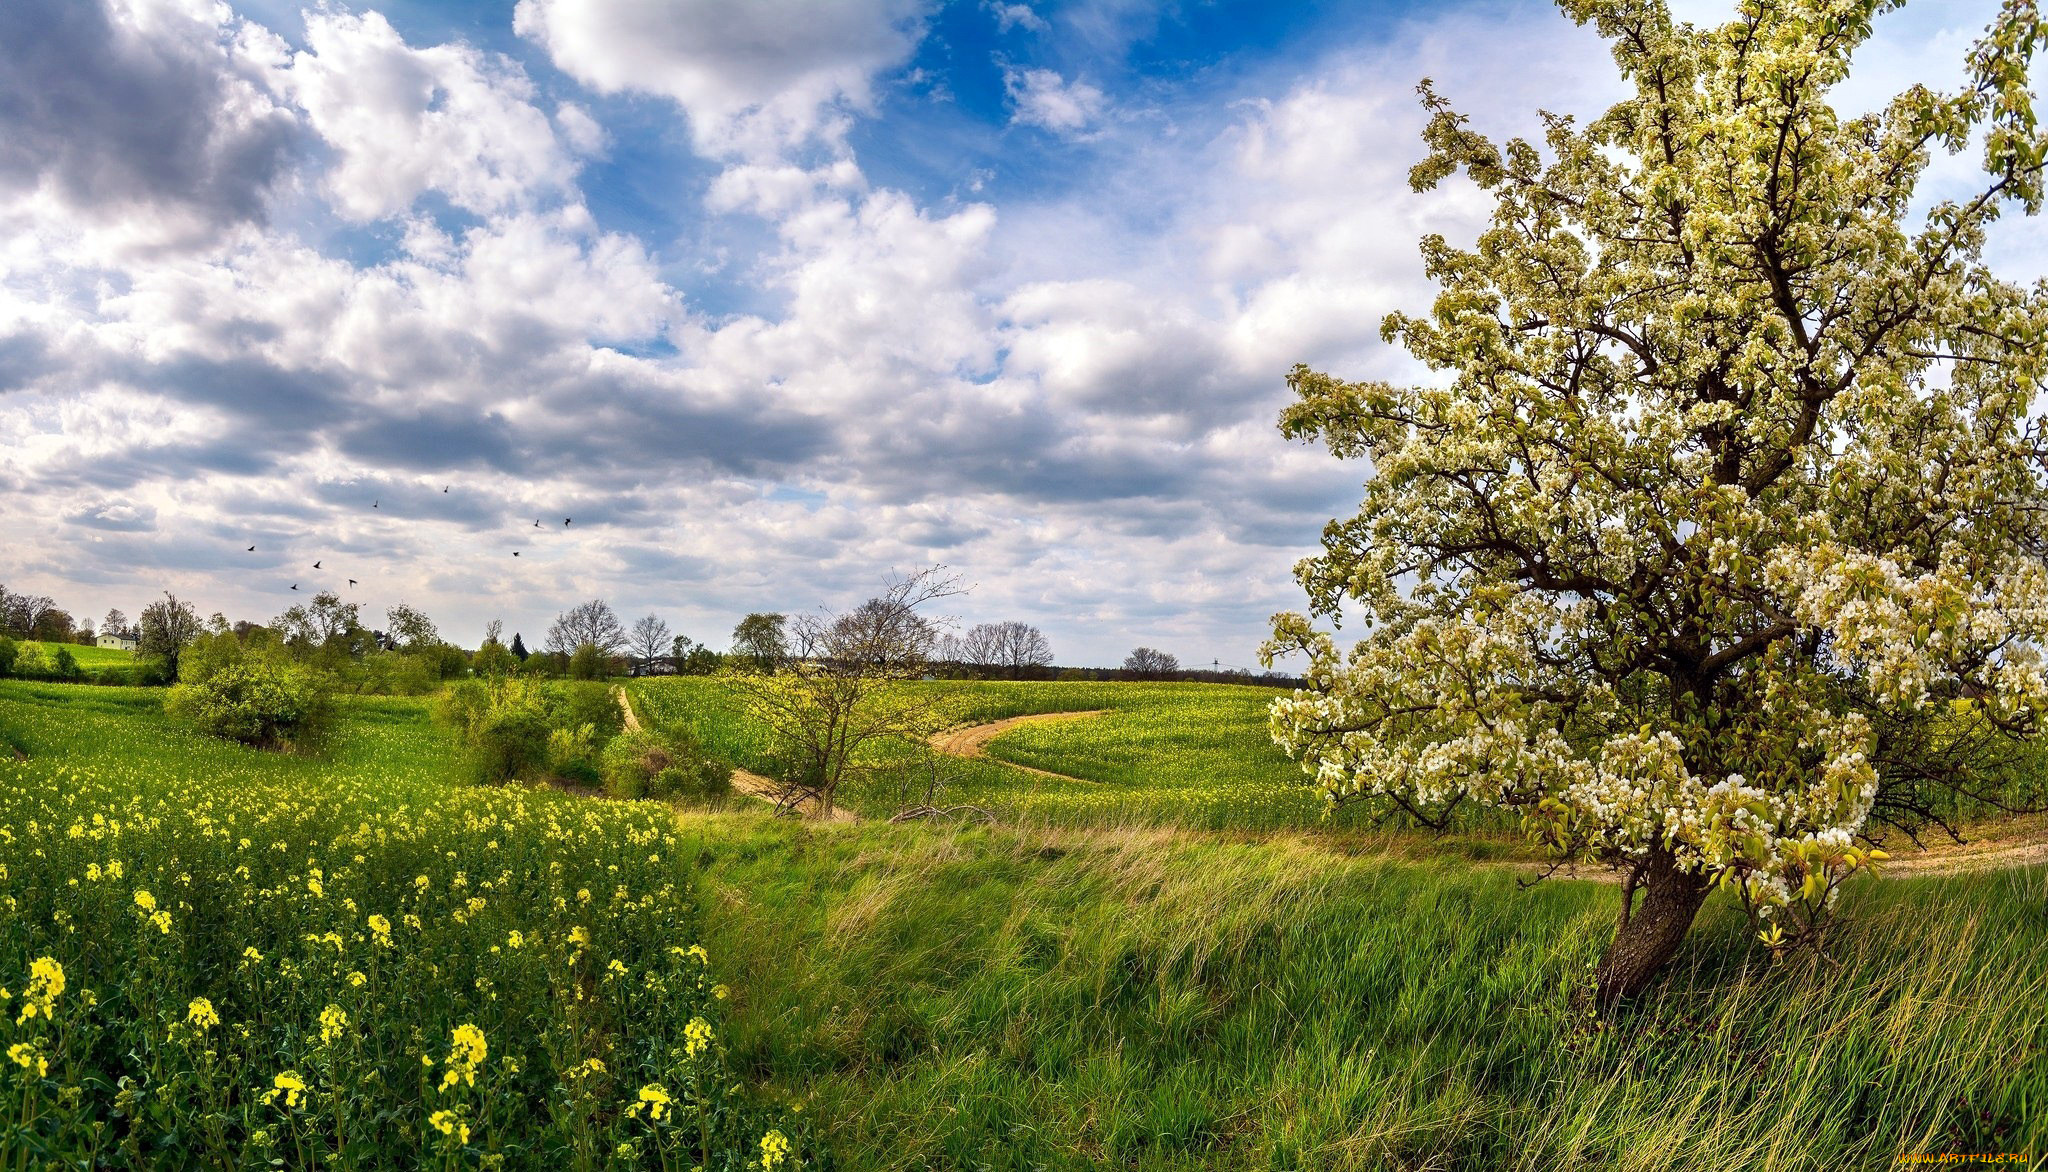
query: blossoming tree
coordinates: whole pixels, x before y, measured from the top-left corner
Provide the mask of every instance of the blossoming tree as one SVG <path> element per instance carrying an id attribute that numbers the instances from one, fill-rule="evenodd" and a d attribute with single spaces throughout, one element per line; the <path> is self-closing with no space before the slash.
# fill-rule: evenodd
<path id="1" fill-rule="evenodd" d="M 1429 316 L 1390 315 L 1382 333 L 1443 377 L 1427 387 L 1346 381 L 1297 367 L 1283 432 L 1372 463 L 1362 510 L 1325 528 L 1322 552 L 1296 568 L 1317 615 L 1363 614 L 1370 630 L 1347 654 L 1306 615 L 1278 615 L 1267 656 L 1306 652 L 1305 687 L 1271 706 L 1272 734 L 1336 801 L 1376 798 L 1437 826 L 1469 807 L 1506 808 L 1557 857 L 1602 860 L 1626 872 L 1617 931 L 1594 977 L 1601 1005 L 1640 990 L 1675 951 L 1711 889 L 1730 886 L 1774 947 L 1812 938 L 1844 877 L 1876 860 L 1874 820 L 1915 830 L 1953 808 L 1953 795 L 2013 802 L 2018 751 L 2039 729 L 2048 620 L 2048 421 L 2029 416 L 2048 369 L 2048 288 L 2002 281 L 1981 260 L 1987 230 L 2003 212 L 2039 210 L 2048 142 L 2035 118 L 2026 70 L 2047 30 L 2032 0 L 2011 0 L 1968 58 L 1968 85 L 1952 94 L 1915 87 L 1872 116 L 1840 118 L 1827 101 L 1887 0 L 1745 0 L 1731 22 L 1708 30 L 1673 22 L 1662 0 L 1559 0 L 1566 14 L 1604 34 L 1634 94 L 1586 126 L 1546 113 L 1545 145 L 1489 142 L 1423 83 L 1428 154 L 1410 178 L 1424 192 L 1460 171 L 1493 197 L 1491 222 L 1471 250 L 1429 236 L 1422 255 L 1441 291 Z M 1934 150 L 1982 152 L 1983 180 L 1920 213 L 1914 200 Z"/>

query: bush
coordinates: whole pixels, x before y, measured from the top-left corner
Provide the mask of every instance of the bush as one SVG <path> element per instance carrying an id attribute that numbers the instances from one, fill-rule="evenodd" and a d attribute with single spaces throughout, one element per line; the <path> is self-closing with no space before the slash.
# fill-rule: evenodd
<path id="1" fill-rule="evenodd" d="M 549 723 L 552 728 L 573 730 L 588 724 L 592 730 L 592 741 L 600 748 L 623 730 L 624 714 L 615 691 L 608 685 L 596 682 L 571 682 L 553 686 L 550 690 Z"/>
<path id="2" fill-rule="evenodd" d="M 623 713 L 609 686 L 593 683 L 551 685 L 524 678 L 492 678 L 461 681 L 448 688 L 434 707 L 437 722 L 455 731 L 464 744 L 464 765 L 472 781 L 488 784 L 553 777 L 595 786 L 601 779 L 600 753 L 623 726 Z"/>
<path id="3" fill-rule="evenodd" d="M 0 678 L 13 673 L 21 649 L 19 644 L 9 637 L 0 634 Z"/>
<path id="4" fill-rule="evenodd" d="M 166 712 L 209 734 L 260 747 L 305 750 L 318 741 L 331 711 L 332 682 L 323 674 L 296 664 L 265 658 L 248 658 L 216 668 L 203 682 L 177 684 L 165 702 Z"/>
<path id="5" fill-rule="evenodd" d="M 700 744 L 686 733 L 661 734 L 643 730 L 619 735 L 605 748 L 602 759 L 603 779 L 606 792 L 615 798 L 671 798 L 699 801 L 725 796 L 731 792 L 732 767 L 705 755 Z"/>
<path id="6" fill-rule="evenodd" d="M 546 699 L 539 684 L 522 680 L 473 681 L 460 682 L 447 690 L 434 707 L 436 721 L 454 730 L 464 745 L 463 766 L 472 781 L 489 785 L 539 776 L 548 767 L 549 725 Z"/>
<path id="7" fill-rule="evenodd" d="M 583 643 L 576 648 L 568 663 L 568 674 L 576 680 L 599 680 L 611 674 L 609 660 L 598 647 L 590 643 Z"/>

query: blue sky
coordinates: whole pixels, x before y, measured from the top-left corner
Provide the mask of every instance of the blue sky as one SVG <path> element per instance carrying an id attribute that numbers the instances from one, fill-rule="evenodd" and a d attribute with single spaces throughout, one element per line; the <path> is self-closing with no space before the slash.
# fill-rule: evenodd
<path id="1" fill-rule="evenodd" d="M 953 611 L 962 622 L 1020 618 L 1045 627 L 1063 663 L 1111 664 L 1142 643 L 1197 661 L 1251 664 L 1271 613 L 1300 605 L 1290 572 L 1330 517 L 1349 513 L 1363 472 L 1281 439 L 1273 425 L 1296 360 L 1357 377 L 1416 377 L 1376 336 L 1382 314 L 1427 305 L 1415 243 L 1427 231 L 1469 238 L 1485 207 L 1469 187 L 1418 198 L 1405 187 L 1422 119 L 1412 89 L 1425 74 L 1492 134 L 1528 133 L 1538 106 L 1591 115 L 1620 94 L 1599 40 L 1535 0 L 1453 4 L 961 0 L 537 0 L 481 4 L 20 0 L 0 12 L 0 585 L 49 593 L 85 618 L 171 590 L 232 618 L 268 619 L 310 589 L 353 579 L 372 619 L 400 600 L 422 607 L 465 645 L 494 617 L 535 640 L 554 613 L 593 595 L 719 646 L 743 612 L 854 604 L 888 573 L 944 561 L 977 586 Z M 1921 2 L 1886 18 L 1843 102 L 1868 105 L 1914 80 L 1950 80 L 1991 1 Z M 2027 225 L 1996 248 L 2020 276 L 2042 269 Z M 1682 17 L 1713 20 L 1727 4 L 1678 0 Z"/>

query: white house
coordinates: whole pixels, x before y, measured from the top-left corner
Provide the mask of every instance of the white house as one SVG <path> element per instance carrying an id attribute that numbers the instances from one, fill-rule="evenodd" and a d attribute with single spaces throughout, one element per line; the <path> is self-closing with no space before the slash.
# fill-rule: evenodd
<path id="1" fill-rule="evenodd" d="M 96 645 L 101 648 L 124 650 L 132 652 L 137 648 L 138 644 L 136 639 L 126 635 L 106 633 L 98 636 L 96 640 Z"/>

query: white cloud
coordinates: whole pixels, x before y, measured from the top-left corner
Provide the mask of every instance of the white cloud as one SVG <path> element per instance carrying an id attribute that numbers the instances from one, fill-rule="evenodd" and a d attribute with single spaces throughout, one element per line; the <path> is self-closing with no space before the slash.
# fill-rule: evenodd
<path id="1" fill-rule="evenodd" d="M 1055 71 L 1047 69 L 1005 67 L 1004 74 L 1006 91 L 1013 104 L 1012 124 L 1037 126 L 1057 134 L 1073 136 L 1086 132 L 1101 119 L 1109 103 L 1102 90 L 1078 79 L 1068 83 Z"/>
<path id="2" fill-rule="evenodd" d="M 924 0 L 537 0 L 520 0 L 514 17 L 517 32 L 545 46 L 557 66 L 600 93 L 637 92 L 670 97 L 687 111 L 698 148 L 709 154 L 758 156 L 776 153 L 818 138 L 835 141 L 845 130 L 847 112 L 868 109 L 875 75 L 902 64 L 923 36 Z"/>
<path id="3" fill-rule="evenodd" d="M 999 31 L 1006 33 L 1018 28 L 1041 33 L 1049 29 L 1049 24 L 1026 3 L 1006 3 L 999 0 L 990 0 L 984 6 L 997 20 Z"/>
<path id="4" fill-rule="evenodd" d="M 306 14 L 308 48 L 294 56 L 284 84 L 337 157 L 324 182 L 338 212 L 355 220 L 377 219 L 403 212 L 424 191 L 438 190 L 457 206 L 480 215 L 521 206 L 568 189 L 577 168 L 545 115 L 533 104 L 534 88 L 518 65 L 459 43 L 420 48 L 409 47 L 381 14 L 356 15 L 322 8 Z M 571 133 L 587 136 L 595 127 L 587 118 L 570 126 Z"/>

